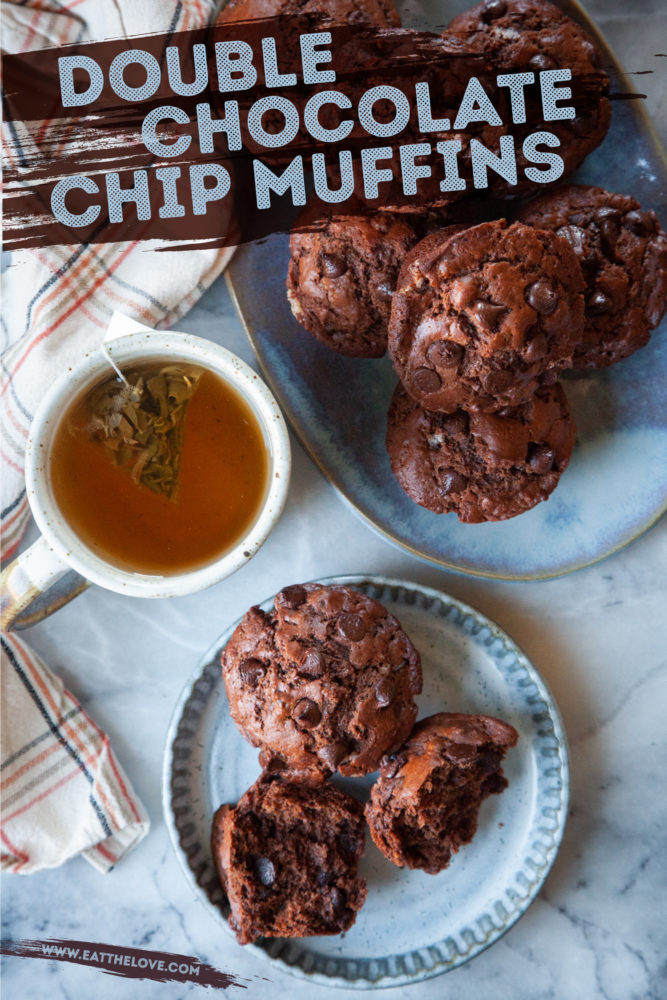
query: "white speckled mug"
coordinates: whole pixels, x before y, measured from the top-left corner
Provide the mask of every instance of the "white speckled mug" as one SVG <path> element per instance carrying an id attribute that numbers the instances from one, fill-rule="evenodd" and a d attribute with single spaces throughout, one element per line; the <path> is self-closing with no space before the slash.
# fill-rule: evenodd
<path id="1" fill-rule="evenodd" d="M 118 313 L 112 317 L 104 347 L 84 357 L 79 365 L 63 374 L 46 394 L 32 421 L 26 452 L 26 482 L 28 501 L 42 536 L 2 573 L 2 630 L 25 626 L 56 610 L 91 583 L 131 596 L 156 598 L 185 595 L 207 588 L 234 573 L 258 551 L 278 519 L 285 503 L 291 465 L 290 445 L 286 424 L 274 397 L 258 375 L 238 357 L 212 342 L 180 332 L 157 332 Z M 152 575 L 121 569 L 102 559 L 81 541 L 61 513 L 55 500 L 49 476 L 50 455 L 57 427 L 70 402 L 110 369 L 106 352 L 118 366 L 154 358 L 194 363 L 217 374 L 239 393 L 255 415 L 263 433 L 269 464 L 266 493 L 260 510 L 252 524 L 231 549 L 210 564 L 172 575 Z"/>

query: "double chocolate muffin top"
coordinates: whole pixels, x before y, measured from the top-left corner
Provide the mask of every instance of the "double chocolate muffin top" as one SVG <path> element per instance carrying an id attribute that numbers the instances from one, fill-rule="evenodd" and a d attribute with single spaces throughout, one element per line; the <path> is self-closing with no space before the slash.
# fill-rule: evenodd
<path id="1" fill-rule="evenodd" d="M 521 221 L 539 228 L 551 230 L 570 243 L 581 266 L 585 281 L 585 324 L 581 338 L 575 346 L 573 362 L 575 368 L 597 368 L 606 367 L 628 357 L 649 341 L 650 331 L 658 325 L 667 307 L 667 236 L 661 229 L 655 213 L 641 208 L 640 203 L 631 197 L 584 185 L 569 185 L 554 189 L 522 208 L 518 216 Z"/>
<path id="2" fill-rule="evenodd" d="M 526 90 L 526 124 L 512 124 L 510 131 L 516 136 L 519 184 L 511 185 L 493 173 L 489 181 L 495 195 L 510 198 L 521 197 L 541 189 L 542 185 L 525 177 L 524 170 L 527 164 L 521 152 L 522 140 L 530 133 L 541 129 L 554 133 L 559 140 L 558 154 L 563 160 L 563 176 L 568 177 L 603 140 L 609 127 L 611 112 L 608 98 L 609 80 L 603 69 L 601 52 L 587 32 L 555 6 L 545 0 L 486 0 L 452 19 L 446 32 L 464 42 L 471 52 L 487 58 L 497 73 L 534 72 L 536 82 Z M 575 108 L 575 118 L 545 121 L 538 79 L 541 72 L 556 69 L 571 69 L 572 79 L 566 83 L 572 93 L 567 103 Z M 506 90 L 494 93 L 494 98 L 501 102 L 503 121 L 507 120 Z"/>
<path id="3" fill-rule="evenodd" d="M 407 221 L 384 213 L 367 215 L 344 215 L 329 217 L 320 224 L 321 228 L 301 229 L 298 221 L 290 236 L 291 257 L 288 268 L 287 293 L 293 314 L 300 324 L 320 341 L 339 353 L 354 357 L 381 357 L 386 351 L 388 326 L 392 295 L 401 264 L 418 237 Z M 313 211 L 310 205 L 302 216 L 301 225 L 305 227 Z"/>
<path id="4" fill-rule="evenodd" d="M 383 754 L 400 745 L 412 729 L 418 711 L 413 697 L 422 690 L 421 659 L 397 620 L 372 598 L 346 587 L 309 584 L 287 587 L 276 596 L 274 610 L 266 613 L 256 606 L 246 613 L 222 654 L 223 673 L 231 714 L 245 738 L 263 750 L 262 762 L 298 771 L 359 775 L 375 771 Z"/>
<path id="5" fill-rule="evenodd" d="M 559 371 L 570 366 L 574 346 L 581 339 L 584 312 L 583 279 L 576 255 L 567 241 L 549 231 L 502 220 L 482 224 L 460 231 L 445 230 L 426 237 L 410 251 L 400 272 L 392 302 L 388 346 L 395 369 L 409 394 L 426 409 L 452 412 L 459 408 L 491 411 L 525 402 L 539 386 L 555 380 Z"/>
<path id="6" fill-rule="evenodd" d="M 455 512 L 464 524 L 500 520 L 518 515 L 547 499 L 558 483 L 572 453 L 576 432 L 566 397 L 560 385 L 542 387 L 525 404 L 493 413 L 458 410 L 451 414 L 426 411 L 398 385 L 389 410 L 386 443 L 393 471 L 400 485 L 415 502 L 437 514 Z"/>
<path id="7" fill-rule="evenodd" d="M 491 794 L 502 792 L 508 785 L 500 766 L 506 751 L 517 744 L 518 734 L 511 725 L 490 716 L 440 713 L 423 720 L 416 725 L 410 738 L 399 752 L 383 761 L 378 781 L 374 785 L 365 812 L 373 840 L 382 853 L 396 865 L 419 869 L 434 874 L 448 866 L 453 853 L 472 840 L 477 829 L 479 809 L 482 801 Z"/>
<path id="8" fill-rule="evenodd" d="M 263 936 L 297 937 L 341 933 L 353 924 L 367 894 L 365 881 L 357 877 L 357 867 L 364 848 L 365 835 L 362 804 L 329 783 L 292 782 L 279 774 L 261 776 L 235 806 L 222 805 L 214 816 L 211 840 L 213 858 L 231 907 L 229 922 L 241 945 Z"/>

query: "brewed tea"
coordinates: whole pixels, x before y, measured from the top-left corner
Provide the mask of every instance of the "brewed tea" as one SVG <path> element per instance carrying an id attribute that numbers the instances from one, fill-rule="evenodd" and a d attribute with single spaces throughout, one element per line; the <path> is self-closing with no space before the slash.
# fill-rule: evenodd
<path id="1" fill-rule="evenodd" d="M 112 374 L 81 395 L 66 412 L 57 428 L 51 453 L 50 470 L 53 493 L 62 514 L 80 540 L 100 558 L 123 569 L 149 574 L 174 574 L 204 566 L 220 557 L 242 538 L 259 513 L 267 488 L 269 460 L 261 425 L 241 395 L 219 376 L 199 366 L 155 361 L 123 370 L 124 382 Z"/>

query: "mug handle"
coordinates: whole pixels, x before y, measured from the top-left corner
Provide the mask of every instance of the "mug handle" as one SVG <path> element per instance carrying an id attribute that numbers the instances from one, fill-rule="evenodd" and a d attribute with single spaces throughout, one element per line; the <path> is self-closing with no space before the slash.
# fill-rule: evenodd
<path id="1" fill-rule="evenodd" d="M 38 622 L 59 609 L 90 586 L 88 581 L 70 568 L 66 562 L 55 552 L 44 537 L 40 537 L 35 543 L 22 553 L 5 568 L 0 575 L 0 630 L 5 631 L 24 629 Z"/>

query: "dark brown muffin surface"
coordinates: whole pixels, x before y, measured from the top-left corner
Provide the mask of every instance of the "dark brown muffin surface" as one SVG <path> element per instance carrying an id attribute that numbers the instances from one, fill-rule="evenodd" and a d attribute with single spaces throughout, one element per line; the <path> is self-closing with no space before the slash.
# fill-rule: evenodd
<path id="1" fill-rule="evenodd" d="M 553 190 L 525 206 L 518 215 L 522 222 L 552 231 L 569 242 L 578 258 L 585 280 L 585 322 L 583 334 L 574 351 L 574 368 L 597 368 L 606 367 L 628 357 L 649 341 L 650 331 L 658 325 L 667 307 L 667 236 L 661 229 L 655 212 L 643 210 L 635 198 L 584 185 L 568 185 Z"/>
<path id="2" fill-rule="evenodd" d="M 545 0 L 485 0 L 451 20 L 447 31 L 469 47 L 470 51 L 488 59 L 498 73 L 533 72 L 536 80 L 525 91 L 527 122 L 513 124 L 510 130 L 516 138 L 519 182 L 515 187 L 492 173 L 490 183 L 495 195 L 510 198 L 522 197 L 540 189 L 544 186 L 531 180 L 522 174 L 527 164 L 521 152 L 523 139 L 537 130 L 552 132 L 560 142 L 556 150 L 564 162 L 563 177 L 568 177 L 603 140 L 609 127 L 611 112 L 607 96 L 609 81 L 603 69 L 600 50 L 587 32 L 555 6 Z M 571 98 L 559 103 L 575 107 L 575 118 L 544 121 L 539 80 L 541 71 L 569 68 L 573 78 L 564 84 L 571 90 Z M 504 101 L 507 93 L 504 89 L 493 97 Z"/>
<path id="3" fill-rule="evenodd" d="M 291 257 L 287 276 L 287 295 L 294 315 L 301 325 L 323 343 L 339 353 L 355 357 L 380 357 L 385 353 L 392 295 L 402 261 L 416 241 L 414 230 L 405 220 L 383 213 L 367 215 L 329 217 L 323 228 L 309 231 L 293 231 L 290 238 Z"/>
<path id="4" fill-rule="evenodd" d="M 287 587 L 276 596 L 275 609 L 266 613 L 256 606 L 245 615 L 222 654 L 223 673 L 231 714 L 245 738 L 264 751 L 263 758 L 299 771 L 315 770 L 327 774 L 362 775 L 376 769 L 383 754 L 400 745 L 411 731 L 418 712 L 413 697 L 421 691 L 422 679 L 420 657 L 398 622 L 380 603 L 348 587 L 311 584 Z"/>
<path id="5" fill-rule="evenodd" d="M 450 229 L 428 236 L 412 249 L 401 270 L 392 302 L 388 347 L 395 368 L 408 393 L 426 409 L 450 412 L 460 408 L 490 411 L 526 402 L 539 386 L 556 379 L 558 371 L 571 365 L 572 352 L 583 331 L 584 284 L 577 258 L 569 243 L 549 231 L 500 220 L 474 226 L 453 234 Z"/>
<path id="6" fill-rule="evenodd" d="M 458 410 L 451 414 L 426 411 L 398 385 L 388 413 L 387 446 L 393 472 L 402 488 L 418 504 L 438 514 L 455 512 L 463 523 L 503 520 L 521 514 L 547 498 L 556 487 L 572 453 L 576 431 L 564 391 L 559 384 L 542 388 L 526 403 L 494 413 Z"/>
<path id="7" fill-rule="evenodd" d="M 507 750 L 516 745 L 518 734 L 512 726 L 491 716 L 440 713 L 419 722 L 403 748 L 396 754 L 385 759 L 365 810 L 372 838 L 381 852 L 396 865 L 425 871 L 434 874 L 447 867 L 454 852 L 472 840 L 477 829 L 479 809 L 482 801 L 492 793 L 500 793 L 508 786 L 500 765 Z"/>
<path id="8" fill-rule="evenodd" d="M 340 933 L 352 925 L 366 898 L 366 883 L 357 876 L 357 867 L 364 848 L 365 835 L 362 804 L 328 783 L 296 783 L 275 774 L 260 777 L 235 806 L 222 805 L 214 816 L 211 840 L 213 858 L 231 907 L 229 922 L 241 945 L 263 936 L 299 937 Z"/>

